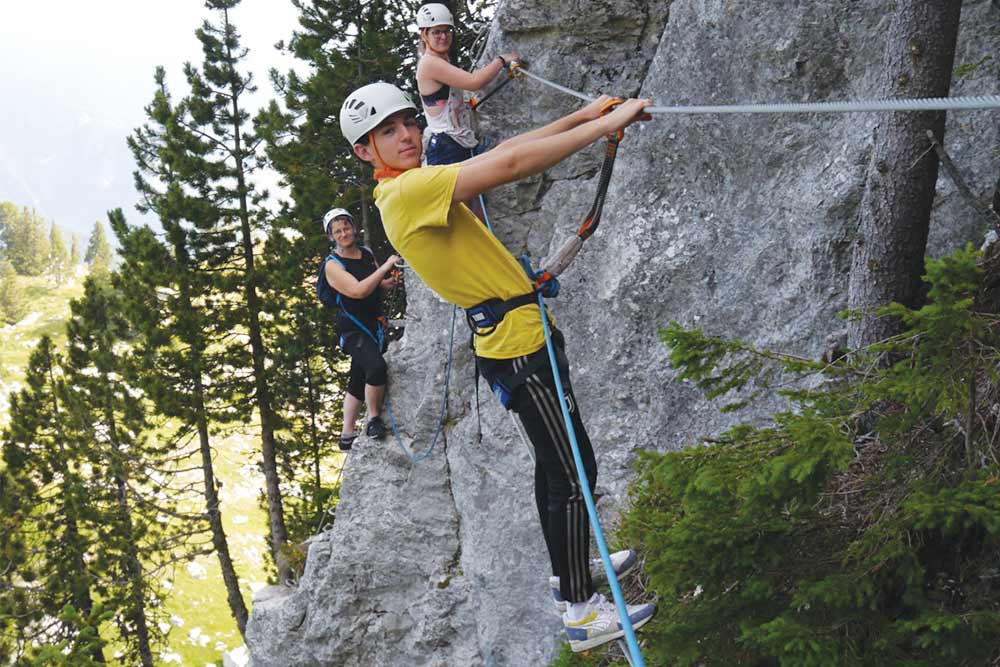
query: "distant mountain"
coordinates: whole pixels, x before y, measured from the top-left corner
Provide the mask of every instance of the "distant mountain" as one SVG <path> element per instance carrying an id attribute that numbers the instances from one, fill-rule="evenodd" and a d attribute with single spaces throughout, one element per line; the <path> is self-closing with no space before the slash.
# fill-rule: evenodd
<path id="1" fill-rule="evenodd" d="M 97 219 L 104 220 L 108 209 L 122 207 L 130 220 L 140 216 L 133 208 L 138 196 L 132 186 L 133 160 L 125 142 L 131 128 L 92 115 L 85 109 L 68 107 L 54 100 L 43 109 L 21 108 L 16 105 L 0 104 L 0 198 L 35 208 L 40 214 L 56 222 L 67 231 L 84 236 L 88 233 Z M 10 99 L 25 98 L 15 90 Z"/>

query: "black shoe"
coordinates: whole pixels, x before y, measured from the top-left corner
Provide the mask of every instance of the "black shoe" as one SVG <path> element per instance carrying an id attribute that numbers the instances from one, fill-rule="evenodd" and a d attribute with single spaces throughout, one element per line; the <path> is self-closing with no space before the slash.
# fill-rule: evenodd
<path id="1" fill-rule="evenodd" d="M 366 429 L 366 433 L 369 437 L 373 437 L 377 439 L 382 439 L 385 435 L 387 430 L 385 425 L 380 416 L 373 416 L 368 422 Z"/>
<path id="2" fill-rule="evenodd" d="M 358 435 L 353 434 L 349 435 L 341 435 L 338 442 L 338 446 L 340 451 L 350 451 L 355 440 Z"/>

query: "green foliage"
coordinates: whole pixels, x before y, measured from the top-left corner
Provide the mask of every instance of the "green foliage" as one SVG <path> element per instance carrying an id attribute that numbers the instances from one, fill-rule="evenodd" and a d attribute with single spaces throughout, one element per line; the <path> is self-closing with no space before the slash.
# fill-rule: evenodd
<path id="1" fill-rule="evenodd" d="M 12 263 L 18 274 L 32 276 L 42 275 L 48 265 L 49 243 L 46 221 L 34 211 L 24 208 L 18 210 L 16 206 L 9 202 L 0 202 L 0 240 L 1 256 Z"/>
<path id="2" fill-rule="evenodd" d="M 974 62 L 967 62 L 959 64 L 955 67 L 953 75 L 957 79 L 965 79 L 974 80 L 987 77 L 994 77 L 1000 73 L 1000 63 L 991 55 L 987 55 Z"/>
<path id="3" fill-rule="evenodd" d="M 58 226 L 52 224 L 50 229 L 49 240 L 49 253 L 48 272 L 54 279 L 58 283 L 64 282 L 71 268 L 69 253 L 63 240 L 62 233 Z"/>
<path id="4" fill-rule="evenodd" d="M 928 304 L 914 311 L 894 304 L 881 313 L 904 321 L 906 330 L 893 339 L 825 365 L 670 326 L 662 334 L 681 377 L 694 382 L 709 394 L 742 402 L 765 389 L 778 389 L 793 404 L 767 427 L 740 425 L 705 445 L 670 453 L 643 453 L 629 511 L 623 523 L 624 538 L 647 555 L 646 573 L 660 600 L 660 615 L 643 629 L 648 664 L 825 666 L 984 665 L 1000 657 L 1000 585 L 995 564 L 1000 553 L 1000 453 L 992 437 L 1000 423 L 992 406 L 999 389 L 995 369 L 1000 361 L 1000 319 L 976 308 L 982 272 L 970 248 L 927 263 Z"/>
<path id="5" fill-rule="evenodd" d="M 80 239 L 75 233 L 71 237 L 71 243 L 69 259 L 69 265 L 73 270 L 81 263 L 82 257 L 80 249 Z"/>
<path id="6" fill-rule="evenodd" d="M 549 667 L 591 667 L 596 665 L 597 661 L 588 656 L 572 652 L 568 644 L 562 644 L 559 655 L 550 663 Z"/>
<path id="7" fill-rule="evenodd" d="M 22 284 L 12 263 L 6 260 L 0 260 L 0 321 L 15 323 L 19 321 L 27 314 L 28 304 Z"/>
<path id="8" fill-rule="evenodd" d="M 66 626 L 73 628 L 72 638 L 55 643 L 48 643 L 32 648 L 22 662 L 31 667 L 100 667 L 106 663 L 103 654 L 104 641 L 100 638 L 99 631 L 100 626 L 112 620 L 113 614 L 105 610 L 99 603 L 87 614 L 82 614 L 69 605 L 65 606 L 58 615 L 59 620 Z"/>
<path id="9" fill-rule="evenodd" d="M 102 223 L 97 220 L 91 232 L 84 257 L 84 261 L 90 265 L 90 275 L 96 278 L 105 278 L 109 274 L 114 253 L 109 243 Z"/>

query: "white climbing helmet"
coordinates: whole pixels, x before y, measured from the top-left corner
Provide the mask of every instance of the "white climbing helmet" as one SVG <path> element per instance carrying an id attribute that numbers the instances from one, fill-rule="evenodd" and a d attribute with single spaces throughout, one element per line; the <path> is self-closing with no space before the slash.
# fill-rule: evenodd
<path id="1" fill-rule="evenodd" d="M 343 208 L 334 208 L 325 213 L 323 217 L 323 227 L 326 233 L 329 234 L 329 229 L 330 223 L 339 217 L 347 217 L 353 226 L 354 224 L 353 217 L 350 212 Z"/>
<path id="2" fill-rule="evenodd" d="M 437 3 L 424 4 L 417 12 L 417 28 L 422 29 L 429 28 L 434 26 L 443 25 L 454 26 L 453 15 L 445 5 Z"/>
<path id="3" fill-rule="evenodd" d="M 387 117 L 401 110 L 408 109 L 418 110 L 410 97 L 396 86 L 385 82 L 376 82 L 357 89 L 347 97 L 340 110 L 339 119 L 341 130 L 346 139 L 353 145 L 362 137 L 372 130 Z"/>

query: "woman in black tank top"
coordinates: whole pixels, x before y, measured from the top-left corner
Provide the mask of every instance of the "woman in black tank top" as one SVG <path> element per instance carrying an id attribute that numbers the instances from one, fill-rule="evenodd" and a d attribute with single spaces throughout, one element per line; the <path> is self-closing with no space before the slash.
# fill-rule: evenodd
<path id="1" fill-rule="evenodd" d="M 387 365 L 382 355 L 385 350 L 384 342 L 379 335 L 377 318 L 380 313 L 381 290 L 395 288 L 397 280 L 389 274 L 400 258 L 393 254 L 380 266 L 371 251 L 358 245 L 356 241 L 357 233 L 351 214 L 343 209 L 333 209 L 324 216 L 324 225 L 328 238 L 336 244 L 333 255 L 325 262 L 324 271 L 327 282 L 339 295 L 337 325 L 342 350 L 351 357 L 351 365 L 343 408 L 343 428 L 339 443 L 341 450 L 350 450 L 355 438 L 355 427 L 362 403 L 366 405 L 368 418 L 367 435 L 378 438 L 384 437 L 386 427 L 380 416 L 387 378 Z"/>

